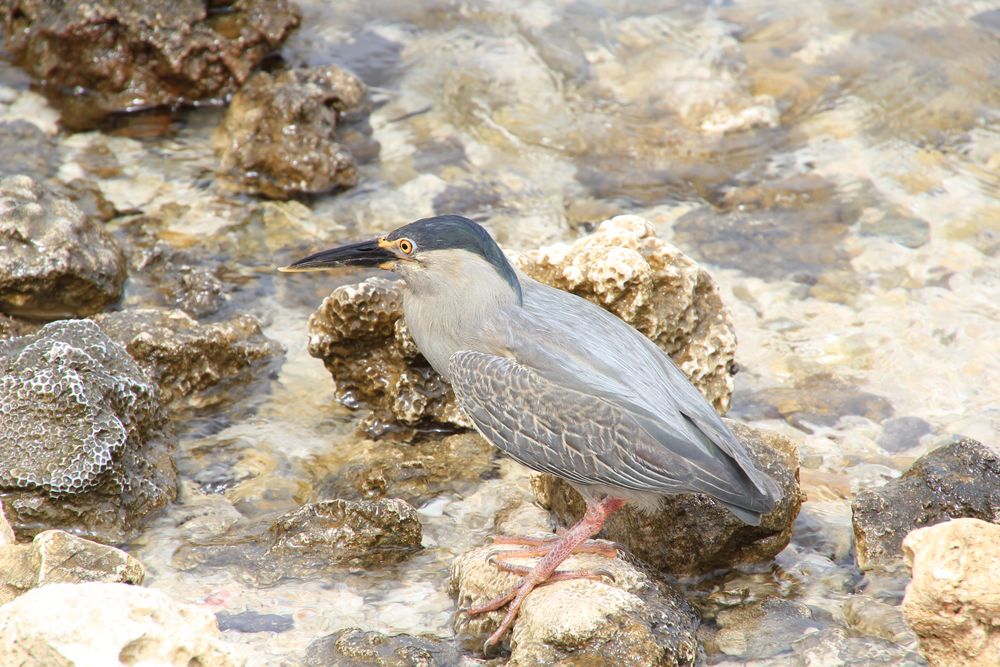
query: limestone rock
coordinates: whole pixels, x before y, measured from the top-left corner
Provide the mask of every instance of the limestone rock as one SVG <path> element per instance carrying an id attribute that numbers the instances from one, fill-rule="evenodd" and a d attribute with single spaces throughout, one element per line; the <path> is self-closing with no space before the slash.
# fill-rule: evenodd
<path id="1" fill-rule="evenodd" d="M 903 605 L 904 616 L 919 638 L 920 650 L 933 667 L 1000 665 L 1000 526 L 973 518 L 960 518 L 913 531 L 904 540 L 903 549 L 907 563 L 912 567 L 912 581 L 907 587 Z"/>
<path id="2" fill-rule="evenodd" d="M 0 608 L 0 664 L 24 667 L 72 667 L 88 665 L 155 665 L 181 667 L 239 667 L 247 661 L 231 646 L 222 640 L 213 615 L 205 609 L 173 602 L 162 592 L 119 583 L 89 583 L 75 584 L 57 583 L 32 590 Z"/>
<path id="3" fill-rule="evenodd" d="M 0 547 L 16 544 L 16 538 L 12 528 L 7 519 L 3 507 L 2 501 L 0 501 Z"/>
<path id="4" fill-rule="evenodd" d="M 536 589 L 526 598 L 511 633 L 506 637 L 511 653 L 508 665 L 521 667 L 559 664 L 630 665 L 694 665 L 700 653 L 695 635 L 699 617 L 678 592 L 654 581 L 623 558 L 609 559 L 594 555 L 576 555 L 566 561 L 560 570 L 600 569 L 610 574 L 611 578 L 599 581 L 581 579 L 550 583 Z M 505 593 L 518 583 L 520 577 L 497 569 L 488 559 L 499 550 L 517 547 L 490 545 L 467 552 L 455 559 L 452 570 L 451 589 L 460 609 L 479 604 Z M 468 650 L 479 651 L 488 635 L 498 627 L 505 610 L 472 617 L 463 614 L 456 617 L 455 630 L 459 640 Z M 539 559 L 525 558 L 515 562 L 531 566 Z"/>
<path id="5" fill-rule="evenodd" d="M 344 468 L 337 468 L 316 485 L 316 492 L 320 497 L 352 499 L 391 497 L 402 499 L 416 507 L 444 493 L 457 493 L 470 492 L 485 479 L 496 474 L 496 449 L 476 433 L 468 432 L 450 435 L 440 439 L 428 439 L 413 443 L 403 443 L 392 441 L 363 441 L 354 459 L 359 462 Z"/>
<path id="6" fill-rule="evenodd" d="M 436 638 L 401 635 L 388 636 L 382 633 L 354 628 L 347 628 L 316 640 L 310 644 L 306 652 L 304 663 L 305 667 L 452 667 L 461 663 L 457 650 L 449 643 Z"/>
<path id="7" fill-rule="evenodd" d="M 228 300 L 227 287 L 219 275 L 224 270 L 222 266 L 208 267 L 199 265 L 203 260 L 186 251 L 179 250 L 162 241 L 157 241 L 150 247 L 132 256 L 133 279 L 129 292 L 136 291 L 136 283 L 142 283 L 142 287 L 157 294 L 160 304 L 173 308 L 179 308 L 192 317 L 199 318 L 214 314 L 223 308 Z"/>
<path id="8" fill-rule="evenodd" d="M 736 344 L 731 320 L 709 275 L 674 247 L 656 238 L 649 223 L 634 216 L 621 216 L 603 223 L 596 233 L 569 246 L 559 245 L 534 251 L 513 259 L 523 272 L 586 297 L 616 313 L 657 342 L 719 410 L 728 409 L 732 390 L 731 368 Z M 449 386 L 433 371 L 417 350 L 402 319 L 401 282 L 372 278 L 361 283 L 336 288 L 309 320 L 309 353 L 321 359 L 334 378 L 338 400 L 350 407 L 370 409 L 362 428 L 376 437 L 392 430 L 405 437 L 425 428 L 471 426 L 459 409 Z"/>
<path id="9" fill-rule="evenodd" d="M 176 497 L 177 475 L 172 455 L 177 443 L 159 404 L 156 388 L 126 351 L 89 320 L 51 322 L 35 334 L 0 342 L 0 496 L 17 530 L 27 536 L 49 527 L 59 527 L 105 542 L 122 542 L 135 531 L 142 519 Z"/>
<path id="10" fill-rule="evenodd" d="M 97 3 L 77 0 L 55 3 L 39 0 L 16 0 L 4 3 L 0 12 L 0 21 L 5 33 L 5 48 L 53 94 L 74 95 L 81 111 L 94 116 L 143 108 L 174 105 L 203 100 L 220 100 L 235 91 L 264 57 L 276 50 L 300 20 L 298 9 L 289 0 L 237 0 L 225 3 L 224 9 L 204 0 L 149 0 L 142 2 L 115 0 Z M 69 118 L 79 121 L 79 113 Z"/>
<path id="11" fill-rule="evenodd" d="M 280 344 L 263 336 L 259 322 L 251 315 L 241 315 L 227 321 L 202 325 L 180 310 L 138 309 L 104 314 L 94 317 L 93 321 L 109 336 L 122 345 L 151 379 L 157 383 L 162 402 L 177 407 L 183 406 L 200 408 L 225 401 L 234 387 L 247 384 L 273 361 L 283 357 L 284 349 Z"/>
<path id="12" fill-rule="evenodd" d="M 857 494 L 852 505 L 857 560 L 860 568 L 865 569 L 897 563 L 902 555 L 901 545 L 906 534 L 916 528 L 931 525 L 955 518 L 970 517 L 1000 524 L 1000 456 L 980 443 L 970 439 L 965 439 L 937 449 L 918 459 L 901 477 L 875 489 L 866 489 Z"/>
<path id="13" fill-rule="evenodd" d="M 60 530 L 50 530 L 37 534 L 31 544 L 0 546 L 0 605 L 8 602 L 29 589 L 54 583 L 72 583 L 95 582 L 141 584 L 145 573 L 141 563 L 125 552 L 115 548 L 80 538 Z"/>
<path id="14" fill-rule="evenodd" d="M 762 517 L 761 526 L 748 526 L 718 502 L 703 494 L 688 494 L 664 497 L 656 513 L 646 515 L 628 504 L 609 518 L 601 534 L 605 538 L 623 544 L 635 555 L 653 568 L 676 575 L 699 574 L 737 563 L 767 562 L 783 549 L 791 539 L 792 525 L 803 500 L 798 483 L 798 452 L 793 442 L 777 433 L 755 429 L 726 419 L 727 425 L 746 447 L 752 460 L 776 481 L 784 496 L 772 512 Z M 569 484 L 551 475 L 537 474 L 532 481 L 539 502 L 554 511 L 562 523 L 570 525 L 583 515 L 584 501 Z"/>
<path id="15" fill-rule="evenodd" d="M 0 179 L 0 242 L 5 248 L 0 254 L 0 312 L 39 319 L 86 316 L 100 311 L 121 299 L 127 269 L 124 255 L 114 239 L 70 201 L 56 196 L 38 182 L 25 175 Z"/>
<path id="16" fill-rule="evenodd" d="M 336 129 L 342 112 L 359 107 L 365 96 L 365 88 L 359 80 L 337 66 L 329 66 L 282 71 L 275 74 L 260 72 L 251 77 L 233 98 L 223 123 L 216 130 L 213 141 L 220 163 L 217 176 L 228 189 L 285 200 L 296 193 L 322 193 L 338 187 L 351 187 L 357 183 L 357 174 L 350 151 L 335 142 Z"/>
<path id="17" fill-rule="evenodd" d="M 803 636 L 820 628 L 821 624 L 813 618 L 812 612 L 806 605 L 788 600 L 770 598 L 763 601 L 726 609 L 719 612 L 715 620 L 719 628 L 707 643 L 727 655 L 747 660 L 763 660 L 788 650 L 789 645 Z"/>

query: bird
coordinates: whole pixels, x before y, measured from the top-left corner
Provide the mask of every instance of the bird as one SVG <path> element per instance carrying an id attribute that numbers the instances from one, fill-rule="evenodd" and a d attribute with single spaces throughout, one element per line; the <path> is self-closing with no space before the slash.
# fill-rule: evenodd
<path id="1" fill-rule="evenodd" d="M 592 543 L 611 514 L 629 502 L 646 512 L 654 510 L 663 496 L 697 492 L 715 498 L 745 523 L 755 525 L 778 504 L 782 494 L 774 480 L 755 466 L 741 442 L 733 435 L 710 404 L 666 354 L 647 337 L 610 312 L 574 294 L 540 283 L 517 270 L 484 226 L 456 214 L 419 219 L 378 238 L 316 252 L 281 269 L 288 272 L 327 270 L 344 266 L 376 267 L 396 273 L 403 281 L 402 313 L 415 344 L 432 368 L 451 384 L 459 405 L 485 439 L 509 457 L 535 471 L 552 474 L 569 482 L 586 501 L 584 517 L 554 539 L 510 538 L 513 543 L 532 546 L 541 558 L 533 568 L 507 565 L 504 569 L 523 575 L 518 584 L 506 594 L 464 611 L 474 615 L 508 607 L 503 621 L 486 642 L 484 651 L 496 646 L 513 623 L 522 604 L 533 589 L 549 581 L 573 578 L 574 574 L 555 570 L 572 553 L 601 550 Z"/>

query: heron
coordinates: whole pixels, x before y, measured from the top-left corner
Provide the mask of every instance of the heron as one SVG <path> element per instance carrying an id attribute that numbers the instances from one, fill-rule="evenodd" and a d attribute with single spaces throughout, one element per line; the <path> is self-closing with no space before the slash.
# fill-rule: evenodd
<path id="1" fill-rule="evenodd" d="M 394 272 L 403 279 L 403 315 L 412 338 L 431 367 L 451 384 L 459 405 L 485 439 L 519 464 L 567 480 L 585 499 L 584 517 L 556 538 L 547 540 L 517 539 L 516 543 L 535 546 L 540 560 L 532 568 L 509 565 L 503 568 L 522 575 L 519 583 L 503 595 L 465 611 L 472 615 L 508 608 L 503 621 L 486 642 L 486 650 L 500 642 L 531 590 L 549 581 L 572 578 L 575 574 L 555 571 L 571 554 L 586 550 L 611 514 L 629 502 L 646 512 L 656 509 L 662 496 L 697 492 L 715 498 L 746 524 L 757 525 L 782 497 L 775 481 L 755 466 L 742 443 L 731 433 L 714 409 L 666 354 L 647 337 L 610 312 L 574 294 L 540 283 L 517 270 L 485 228 L 462 215 L 443 215 L 418 220 L 377 238 L 317 252 L 280 269 L 292 272 L 325 270 L 345 266 L 375 267 Z"/>

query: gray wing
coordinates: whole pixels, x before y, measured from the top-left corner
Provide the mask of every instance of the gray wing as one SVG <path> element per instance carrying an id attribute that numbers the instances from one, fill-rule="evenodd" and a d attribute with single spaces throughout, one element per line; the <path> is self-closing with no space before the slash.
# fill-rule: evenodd
<path id="1" fill-rule="evenodd" d="M 535 470 L 551 473 L 581 485 L 608 485 L 631 490 L 670 494 L 694 492 L 707 493 L 724 503 L 756 513 L 769 510 L 774 503 L 759 494 L 738 467 L 714 454 L 717 450 L 692 441 L 685 417 L 678 412 L 653 415 L 640 406 L 623 404 L 621 398 L 580 391 L 566 382 L 559 382 L 510 358 L 472 351 L 460 351 L 451 356 L 449 367 L 450 380 L 460 403 L 478 428 L 493 444 L 519 462 Z"/>

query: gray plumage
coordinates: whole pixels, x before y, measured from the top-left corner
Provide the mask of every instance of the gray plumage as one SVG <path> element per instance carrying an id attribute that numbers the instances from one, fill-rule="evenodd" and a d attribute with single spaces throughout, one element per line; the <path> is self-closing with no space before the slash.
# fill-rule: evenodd
<path id="1" fill-rule="evenodd" d="M 756 525 L 781 497 L 775 482 L 754 467 L 741 443 L 732 435 L 712 407 L 660 348 L 619 318 L 580 297 L 547 286 L 516 272 L 485 230 L 465 218 L 447 216 L 418 221 L 399 229 L 378 242 L 383 249 L 406 238 L 415 246 L 409 257 L 398 252 L 378 266 L 391 268 L 405 278 L 404 313 L 412 337 L 431 365 L 451 383 L 462 407 L 482 434 L 494 445 L 525 466 L 565 478 L 589 499 L 612 496 L 653 508 L 662 495 L 690 492 L 704 493 L 721 501 L 745 522 Z M 344 259 L 329 250 L 292 265 L 289 269 L 319 267 L 325 262 Z"/>

